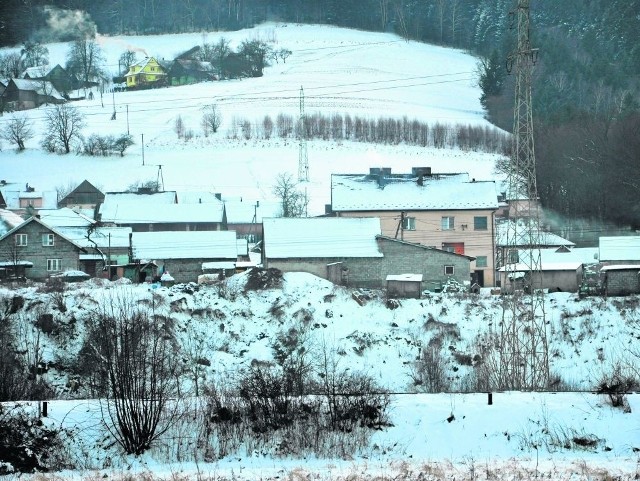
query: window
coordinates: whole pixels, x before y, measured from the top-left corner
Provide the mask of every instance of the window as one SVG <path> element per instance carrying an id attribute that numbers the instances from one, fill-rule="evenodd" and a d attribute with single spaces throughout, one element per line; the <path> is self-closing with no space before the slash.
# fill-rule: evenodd
<path id="1" fill-rule="evenodd" d="M 28 238 L 27 234 L 16 234 L 15 237 L 15 245 L 20 247 L 27 246 L 27 242 Z"/>
<path id="2" fill-rule="evenodd" d="M 46 234 L 42 234 L 42 245 L 45 246 L 54 246 L 54 234 L 50 233 L 44 233 Z"/>
<path id="3" fill-rule="evenodd" d="M 458 254 L 463 255 L 465 254 L 464 243 L 460 243 L 458 242 L 454 243 L 450 243 L 444 242 L 446 243 L 442 243 L 442 250 Z"/>
<path id="4" fill-rule="evenodd" d="M 415 230 L 415 217 L 404 217 L 403 219 L 403 223 L 402 228 L 405 230 Z"/>
<path id="5" fill-rule="evenodd" d="M 61 270 L 61 259 L 47 259 L 47 271 L 52 272 Z"/>
<path id="6" fill-rule="evenodd" d="M 474 230 L 487 230 L 488 228 L 487 216 L 475 216 L 474 219 Z"/>
<path id="7" fill-rule="evenodd" d="M 441 226 L 442 230 L 453 230 L 454 228 L 454 217 L 450 216 L 445 216 L 447 217 L 442 217 L 441 222 Z"/>
<path id="8" fill-rule="evenodd" d="M 445 265 L 444 268 L 444 273 L 449 276 L 454 275 L 454 266 L 450 265 Z"/>
<path id="9" fill-rule="evenodd" d="M 508 263 L 518 263 L 519 261 L 519 255 L 517 250 L 511 249 L 513 250 L 509 250 L 508 255 Z"/>
<path id="10" fill-rule="evenodd" d="M 487 256 L 477 256 L 476 259 L 476 267 L 480 268 L 481 267 L 487 267 Z"/>

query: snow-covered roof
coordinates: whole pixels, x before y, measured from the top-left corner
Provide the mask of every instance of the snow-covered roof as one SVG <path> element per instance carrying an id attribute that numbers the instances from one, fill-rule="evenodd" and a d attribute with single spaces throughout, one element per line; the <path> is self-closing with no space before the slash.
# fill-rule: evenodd
<path id="1" fill-rule="evenodd" d="M 376 236 L 381 233 L 380 222 L 379 218 L 351 218 L 327 217 L 325 218 L 271 218 L 263 219 L 264 237 L 264 250 L 267 258 L 301 258 L 354 257 L 360 258 L 375 257 L 383 257 L 376 242 Z"/>
<path id="2" fill-rule="evenodd" d="M 29 91 L 33 91 L 40 95 L 45 96 L 49 96 L 58 100 L 65 100 L 63 96 L 58 92 L 51 82 L 42 80 L 17 79 L 13 78 L 15 79 L 11 79 L 19 90 Z"/>
<path id="3" fill-rule="evenodd" d="M 6 231 L 14 228 L 23 223 L 24 219 L 15 213 L 9 210 L 5 209 L 0 209 L 0 235 L 3 235 Z M 3 231 L 3 227 L 6 229 Z"/>
<path id="4" fill-rule="evenodd" d="M 497 247 L 505 247 L 508 245 L 513 247 L 522 246 L 528 246 L 530 243 L 531 233 L 530 229 L 536 229 L 522 219 L 517 226 L 517 229 L 513 230 L 514 226 L 513 221 L 503 219 L 496 222 L 495 242 Z M 576 246 L 574 243 L 554 233 L 543 231 L 539 231 L 539 240 L 541 246 L 550 246 L 554 247 L 565 246 Z M 509 239 L 509 244 L 507 244 L 507 235 L 510 228 L 512 229 L 511 234 L 515 232 L 516 238 Z"/>
<path id="5" fill-rule="evenodd" d="M 424 176 L 422 185 L 418 185 L 418 177 L 406 175 L 391 175 L 387 176 L 371 175 L 333 174 L 331 178 L 331 188 L 332 210 L 337 211 L 407 210 L 442 210 L 495 209 L 499 208 L 494 181 L 468 182 L 468 174 Z"/>
<path id="6" fill-rule="evenodd" d="M 282 212 L 282 204 L 277 201 L 255 201 L 243 199 L 224 199 L 228 224 L 238 224 L 242 223 L 247 224 L 254 222 L 254 215 L 256 223 L 261 223 L 264 218 L 278 217 Z"/>
<path id="7" fill-rule="evenodd" d="M 69 208 L 64 207 L 59 209 L 39 209 L 37 214 L 44 223 L 52 227 L 85 227 L 94 224 L 94 220 L 79 212 L 77 212 Z"/>
<path id="8" fill-rule="evenodd" d="M 604 271 L 629 270 L 639 270 L 640 272 L 640 264 L 621 264 L 617 265 L 613 265 L 603 266 L 600 270 L 601 272 Z"/>
<path id="9" fill-rule="evenodd" d="M 237 244 L 235 231 L 171 231 L 169 232 L 134 232 L 132 236 L 132 242 L 133 258 L 138 259 L 154 260 L 161 259 L 222 259 L 237 260 Z"/>
<path id="10" fill-rule="evenodd" d="M 177 203 L 182 204 L 189 204 L 212 203 L 217 204 L 223 202 L 219 197 L 220 194 L 210 192 L 200 191 L 177 191 L 176 194 Z"/>
<path id="11" fill-rule="evenodd" d="M 119 224 L 175 223 L 220 223 L 223 219 L 224 207 L 223 203 L 217 204 L 168 204 L 160 206 L 144 202 L 139 204 L 131 203 L 115 203 L 103 204 L 100 208 L 101 221 Z"/>
<path id="12" fill-rule="evenodd" d="M 125 248 L 129 247 L 129 237 L 132 232 L 131 227 L 99 227 L 92 230 L 89 234 L 89 238 L 87 238 L 88 232 L 88 228 L 76 227 L 58 227 L 56 230 L 74 243 L 84 248 L 92 248 L 97 247 L 101 249 L 116 248 Z"/>
<path id="13" fill-rule="evenodd" d="M 422 282 L 423 278 L 423 274 L 402 274 L 398 275 L 387 275 L 386 280 L 389 281 L 403 281 Z"/>
<path id="14" fill-rule="evenodd" d="M 42 65 L 26 68 L 20 76 L 20 77 L 24 79 L 28 77 L 32 79 L 37 78 L 45 77 L 49 72 L 51 70 L 49 64 L 45 65 Z"/>
<path id="15" fill-rule="evenodd" d="M 177 193 L 174 191 L 165 191 L 163 192 L 146 193 L 128 192 L 106 192 L 102 206 L 103 205 L 114 203 L 117 204 L 123 204 L 127 203 L 140 204 L 144 203 L 153 205 L 166 204 L 176 204 Z"/>
<path id="16" fill-rule="evenodd" d="M 215 262 L 206 262 L 202 264 L 203 271 L 209 270 L 226 269 L 226 270 L 231 269 L 235 269 L 237 263 L 228 261 L 217 261 Z"/>
<path id="17" fill-rule="evenodd" d="M 547 262 L 541 261 L 540 268 L 541 271 L 577 271 L 582 266 L 582 262 L 577 261 L 559 262 Z M 524 263 L 518 263 L 516 264 L 508 264 L 498 269 L 501 272 L 528 272 L 532 267 Z"/>
<path id="18" fill-rule="evenodd" d="M 635 261 L 640 260 L 640 236 L 606 236 L 599 238 L 599 254 L 601 262 L 612 261 Z"/>
<path id="19" fill-rule="evenodd" d="M 598 248 L 567 248 L 563 247 L 557 248 L 544 248 L 540 249 L 540 254 L 541 264 L 546 267 L 553 265 L 560 265 L 571 266 L 575 264 L 581 265 L 584 264 L 594 264 L 598 263 Z M 530 264 L 530 257 L 531 251 L 526 250 L 518 250 L 518 258 L 521 263 Z"/>
<path id="20" fill-rule="evenodd" d="M 10 184 L 0 189 L 7 205 L 7 209 L 20 209 L 20 199 L 42 199 L 42 203 L 41 208 L 48 209 L 57 209 L 57 191 L 54 190 L 50 191 L 23 191 L 16 189 L 14 184 Z"/>

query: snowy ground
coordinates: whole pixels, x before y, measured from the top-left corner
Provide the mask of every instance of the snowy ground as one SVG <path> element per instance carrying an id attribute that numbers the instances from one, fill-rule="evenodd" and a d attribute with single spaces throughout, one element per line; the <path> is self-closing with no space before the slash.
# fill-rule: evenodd
<path id="1" fill-rule="evenodd" d="M 305 479 L 390 478 L 415 479 L 421 471 L 423 479 L 529 479 L 542 472 L 549 479 L 607 479 L 595 477 L 596 470 L 630 480 L 637 473 L 640 447 L 639 394 L 628 394 L 629 412 L 610 406 L 605 397 L 592 393 L 601 373 L 610 372 L 616 362 L 628 363 L 637 371 L 640 306 L 638 297 L 578 299 L 574 294 L 557 293 L 546 296 L 552 372 L 561 376 L 574 392 L 527 393 L 519 392 L 494 392 L 489 406 L 487 393 L 413 394 L 421 388 L 412 384 L 412 369 L 420 348 L 443 333 L 427 321 L 460 330 L 443 338 L 442 355 L 452 388 L 467 386 L 473 370 L 455 354 L 474 356 L 476 335 L 487 331 L 501 314 L 499 299 L 485 291 L 479 296 L 434 293 L 419 300 L 403 300 L 397 309 L 387 309 L 383 292 L 369 291 L 370 300 L 362 307 L 351 298 L 351 291 L 310 275 L 288 273 L 282 289 L 243 293 L 244 274 L 229 278 L 225 289 L 209 286 L 194 291 L 184 286 L 165 288 L 89 282 L 72 286 L 65 294 L 67 312 L 53 315 L 59 320 L 75 318 L 71 335 L 65 339 L 44 337 L 45 360 L 72 359 L 82 344 L 84 328 L 96 303 L 122 289 L 137 298 L 146 299 L 155 294 L 157 303 L 174 321 L 184 351 L 211 360 L 202 382 L 232 378 L 255 361 L 273 361 L 272 345 L 278 334 L 297 328 L 312 359 L 319 358 L 321 346 L 338 354 L 340 366 L 372 375 L 380 385 L 398 394 L 393 396 L 390 411 L 391 426 L 373 433 L 366 448 L 346 457 L 325 458 L 278 456 L 270 449 L 259 451 L 243 448 L 214 462 L 195 464 L 187 459 L 176 459 L 176 441 L 195 432 L 186 425 L 168 434 L 152 451 L 140 458 L 125 457 L 116 449 L 100 425 L 100 402 L 89 399 L 50 402 L 48 422 L 71 428 L 75 433 L 69 456 L 87 469 L 109 468 L 110 477 L 132 470 L 170 477 L 178 473 L 195 478 L 197 473 L 229 479 L 296 479 L 296 472 Z M 25 308 L 52 301 L 32 287 L 15 292 L 25 297 Z M 64 390 L 66 375 L 55 371 L 47 374 L 49 381 Z M 86 476 L 87 470 L 63 475 Z M 520 472 L 521 478 L 498 477 Z M 274 315 L 274 305 L 281 314 Z"/>
<path id="2" fill-rule="evenodd" d="M 271 64 L 261 78 L 214 82 L 146 91 L 109 93 L 73 103 L 86 117 L 85 137 L 93 133 L 118 135 L 129 131 L 136 143 L 123 158 L 93 158 L 74 155 L 61 156 L 46 154 L 39 147 L 46 107 L 20 113 L 34 120 L 34 138 L 27 143 L 27 151 L 17 154 L 6 142 L 0 154 L 1 179 L 23 186 L 27 182 L 38 190 L 51 190 L 87 179 L 106 191 L 122 190 L 137 181 L 157 180 L 161 164 L 165 190 L 195 190 L 221 192 L 227 198 L 241 197 L 258 200 L 272 198 L 272 188 L 279 173 L 287 173 L 298 178 L 299 146 L 297 140 L 227 140 L 233 120 L 245 119 L 258 124 L 267 114 L 274 120 L 280 112 L 298 119 L 300 112 L 300 88 L 304 87 L 305 113 L 341 114 L 375 119 L 382 117 L 417 119 L 432 125 L 436 123 L 489 126 L 479 101 L 475 58 L 461 51 L 405 41 L 394 35 L 320 26 L 267 24 L 252 29 L 235 32 L 134 37 L 98 37 L 107 59 L 107 68 L 115 75 L 119 55 L 128 48 L 166 59 L 204 41 L 214 43 L 222 36 L 231 40 L 234 48 L 244 39 L 262 38 L 276 48 L 288 48 L 293 52 L 287 63 Z M 311 141 L 308 146 L 309 182 L 304 185 L 310 198 L 309 215 L 322 214 L 330 198 L 329 184 L 331 173 L 367 173 L 370 167 L 392 167 L 394 172 L 409 172 L 412 166 L 431 166 L 434 172 L 466 172 L 478 180 L 492 179 L 496 155 L 453 150 L 340 142 Z M 205 138 L 200 128 L 201 108 L 207 104 L 217 104 L 224 121 L 218 134 Z M 178 139 L 173 127 L 178 114 L 183 118 L 186 128 L 194 131 L 197 137 L 187 142 Z M 48 45 L 51 65 L 64 64 L 68 44 Z M 10 116 L 0 117 L 0 128 Z M 116 120 L 110 120 L 115 107 Z"/>

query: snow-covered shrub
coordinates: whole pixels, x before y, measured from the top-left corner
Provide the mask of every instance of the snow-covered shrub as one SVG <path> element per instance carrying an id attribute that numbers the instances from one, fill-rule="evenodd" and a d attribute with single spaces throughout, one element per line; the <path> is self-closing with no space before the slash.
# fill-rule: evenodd
<path id="1" fill-rule="evenodd" d="M 15 472 L 26 473 L 40 472 L 71 467 L 65 464 L 62 453 L 64 431 L 59 428 L 48 427 L 34 414 L 29 412 L 23 407 L 19 405 L 0 404 L 0 476 Z"/>
<path id="2" fill-rule="evenodd" d="M 283 272 L 274 268 L 269 268 L 267 269 L 255 267 L 250 270 L 247 275 L 247 281 L 245 287 L 245 291 L 253 291 L 271 289 L 278 289 L 282 287 L 283 279 Z"/>
<path id="3" fill-rule="evenodd" d="M 626 412 L 630 412 L 630 407 L 627 398 L 627 392 L 640 388 L 640 382 L 624 369 L 620 364 L 616 364 L 612 368 L 611 372 L 602 374 L 596 387 L 596 392 L 606 396 L 612 407 L 622 408 Z"/>

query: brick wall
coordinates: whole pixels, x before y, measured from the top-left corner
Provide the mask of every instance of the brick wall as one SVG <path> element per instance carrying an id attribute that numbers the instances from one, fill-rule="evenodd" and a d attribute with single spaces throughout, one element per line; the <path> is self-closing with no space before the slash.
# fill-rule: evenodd
<path id="1" fill-rule="evenodd" d="M 432 289 L 446 282 L 449 277 L 445 273 L 445 265 L 454 267 L 453 279 L 461 283 L 470 280 L 470 261 L 465 257 L 438 250 L 380 238 L 377 242 L 384 257 L 377 258 L 318 258 L 296 259 L 266 259 L 266 267 L 276 268 L 286 272 L 305 272 L 327 279 L 327 263 L 342 262 L 342 266 L 348 268 L 347 285 L 352 287 L 375 288 L 385 288 L 387 275 L 412 273 L 411 274 L 423 274 L 423 289 Z"/>

